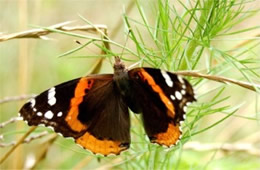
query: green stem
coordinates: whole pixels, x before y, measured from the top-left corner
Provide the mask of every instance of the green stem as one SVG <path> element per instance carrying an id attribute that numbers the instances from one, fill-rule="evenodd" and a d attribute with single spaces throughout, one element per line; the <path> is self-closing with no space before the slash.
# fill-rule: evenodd
<path id="1" fill-rule="evenodd" d="M 184 70 L 187 69 L 188 65 L 188 61 L 190 61 L 194 55 L 194 53 L 196 49 L 199 45 L 198 40 L 201 38 L 203 30 L 204 30 L 208 19 L 211 14 L 211 13 L 213 6 L 214 8 L 215 0 L 206 0 L 202 9 L 200 19 L 199 17 L 199 22 L 198 22 L 194 32 L 193 39 L 188 42 L 187 50 L 185 51 L 184 60 L 183 59 L 180 66 L 180 70 Z"/>

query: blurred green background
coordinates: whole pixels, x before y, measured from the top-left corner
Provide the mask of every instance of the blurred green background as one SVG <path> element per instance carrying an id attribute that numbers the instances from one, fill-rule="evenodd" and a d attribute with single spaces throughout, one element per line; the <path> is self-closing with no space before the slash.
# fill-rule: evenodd
<path id="1" fill-rule="evenodd" d="M 48 129 L 49 134 L 28 144 L 23 144 L 0 165 L 1 169 L 21 169 L 25 168 L 44 169 L 156 169 L 260 169 L 260 148 L 259 93 L 254 92 L 231 84 L 226 85 L 204 79 L 188 78 L 194 86 L 199 100 L 189 108 L 185 131 L 187 137 L 175 148 L 168 149 L 150 144 L 144 133 L 138 116 L 132 116 L 132 144 L 130 149 L 119 156 L 105 157 L 94 155 L 78 147 L 72 140 L 59 137 L 54 141 L 49 142 L 54 133 Z M 158 14 L 159 4 L 167 1 L 78 0 L 0 0 L 0 36 L 32 29 L 36 26 L 45 27 L 56 24 L 71 21 L 70 26 L 89 25 L 78 16 L 78 13 L 93 24 L 102 24 L 108 26 L 108 36 L 115 42 L 124 46 L 127 41 L 126 46 L 141 56 L 151 54 L 164 53 L 152 41 L 140 11 L 144 12 L 149 26 L 156 27 Z M 92 44 L 68 57 L 57 58 L 57 56 L 79 46 L 74 40 L 87 41 L 79 38 L 57 33 L 47 34 L 48 40 L 27 38 L 23 39 L 16 39 L 0 42 L 0 100 L 10 97 L 28 94 L 37 94 L 59 83 L 86 75 L 101 57 L 86 57 L 101 54 L 101 49 Z M 260 71 L 259 22 L 260 15 L 258 11 L 260 7 L 260 0 L 253 1 L 234 1 L 236 5 L 231 8 L 235 11 L 243 6 L 236 23 L 222 27 L 224 31 L 210 37 L 209 44 L 205 44 L 203 40 L 196 40 L 204 49 L 195 68 L 184 68 L 189 70 L 193 69 L 215 75 L 219 75 L 237 80 L 248 81 L 245 77 L 259 84 Z M 9 143 L 17 140 L 28 131 L 29 127 L 21 120 L 0 129 L 1 138 L 0 143 Z M 168 5 L 172 8 L 169 17 L 175 19 L 179 17 L 188 22 L 189 9 L 193 9 L 198 1 L 170 1 Z M 18 110 L 26 100 L 0 103 L 0 122 L 4 122 L 17 115 Z M 132 23 L 131 27 L 134 33 L 142 37 L 146 47 L 147 53 L 141 52 L 132 36 L 127 40 L 125 20 L 123 15 L 126 10 L 125 14 Z M 217 144 L 221 145 L 227 143 L 232 144 L 251 144 L 253 152 L 248 148 L 243 151 L 232 151 L 207 148 L 207 144 Z M 183 36 L 181 44 L 169 60 L 177 63 L 177 56 L 189 46 L 184 44 L 191 40 Z M 103 62 L 100 73 L 112 73 L 112 58 L 108 57 Z M 201 13 L 203 4 L 208 2 L 204 0 L 196 7 L 198 11 L 188 29 L 194 30 Z M 172 67 L 162 64 L 150 65 L 144 61 L 144 65 L 163 68 L 172 71 L 178 70 L 180 66 Z M 229 59 L 222 58 L 221 54 L 227 53 L 239 61 L 237 69 Z M 128 53 L 123 57 L 134 62 L 127 62 L 127 66 L 139 61 L 138 56 L 132 56 Z M 238 109 L 234 114 L 212 128 L 207 128 L 235 110 Z M 120 54 L 123 49 L 111 44 L 111 51 Z M 0 158 L 12 147 L 0 147 Z M 40 126 L 31 136 L 37 135 L 47 129 Z M 81 32 L 80 34 L 101 37 L 96 34 Z M 216 53 L 211 49 L 217 49 L 222 52 Z M 194 132 L 201 132 L 195 135 L 188 135 Z M 191 125 L 194 119 L 198 119 L 195 124 Z M 185 144 L 193 147 L 185 149 Z M 164 29 L 174 30 L 170 26 Z M 197 34 L 184 33 L 188 36 Z M 241 65 L 251 63 L 248 67 Z M 197 146 L 191 142 L 199 142 Z M 243 70 L 244 75 L 238 70 Z M 76 56 L 86 56 L 80 58 Z"/>

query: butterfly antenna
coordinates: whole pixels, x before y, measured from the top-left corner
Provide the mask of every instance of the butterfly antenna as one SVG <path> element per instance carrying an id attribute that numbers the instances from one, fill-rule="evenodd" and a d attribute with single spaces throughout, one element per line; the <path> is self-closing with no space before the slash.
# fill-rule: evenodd
<path id="1" fill-rule="evenodd" d="M 125 42 L 121 53 L 120 56 L 115 56 L 115 62 L 114 67 L 115 73 L 113 74 L 117 74 L 121 72 L 126 72 L 127 70 L 126 66 L 125 65 L 121 60 L 120 57 L 123 56 L 123 53 L 125 49 L 129 36 L 130 31 L 129 29 L 126 40 Z"/>
<path id="2" fill-rule="evenodd" d="M 125 43 L 124 44 L 121 54 L 120 55 L 115 57 L 115 61 L 118 62 L 118 59 L 120 61 L 120 57 L 122 57 L 128 40 L 128 41 L 129 35 L 130 34 L 131 30 L 128 31 L 127 36 Z M 119 57 L 119 56 L 121 56 Z"/>

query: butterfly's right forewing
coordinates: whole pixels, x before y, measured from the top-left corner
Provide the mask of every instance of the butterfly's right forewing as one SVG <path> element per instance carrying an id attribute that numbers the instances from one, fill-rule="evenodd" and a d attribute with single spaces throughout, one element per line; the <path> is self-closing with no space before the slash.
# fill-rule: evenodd
<path id="1" fill-rule="evenodd" d="M 187 107 L 187 104 L 195 100 L 193 91 L 192 87 L 188 82 L 188 81 L 180 77 L 175 74 L 158 69 L 148 68 L 136 68 L 128 72 L 131 83 L 132 92 L 128 100 L 131 111 L 132 110 L 135 112 L 141 112 L 143 120 L 145 130 L 151 141 L 158 144 L 168 146 L 174 145 L 180 139 L 181 135 L 180 122 L 184 120 Z"/>

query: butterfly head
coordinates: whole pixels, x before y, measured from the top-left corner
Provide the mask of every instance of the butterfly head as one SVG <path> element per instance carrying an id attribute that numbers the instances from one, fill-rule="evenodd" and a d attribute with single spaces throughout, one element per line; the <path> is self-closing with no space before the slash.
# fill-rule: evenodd
<path id="1" fill-rule="evenodd" d="M 115 56 L 114 72 L 114 78 L 118 78 L 117 77 L 119 78 L 123 76 L 127 73 L 127 69 L 125 65 L 118 56 Z"/>

